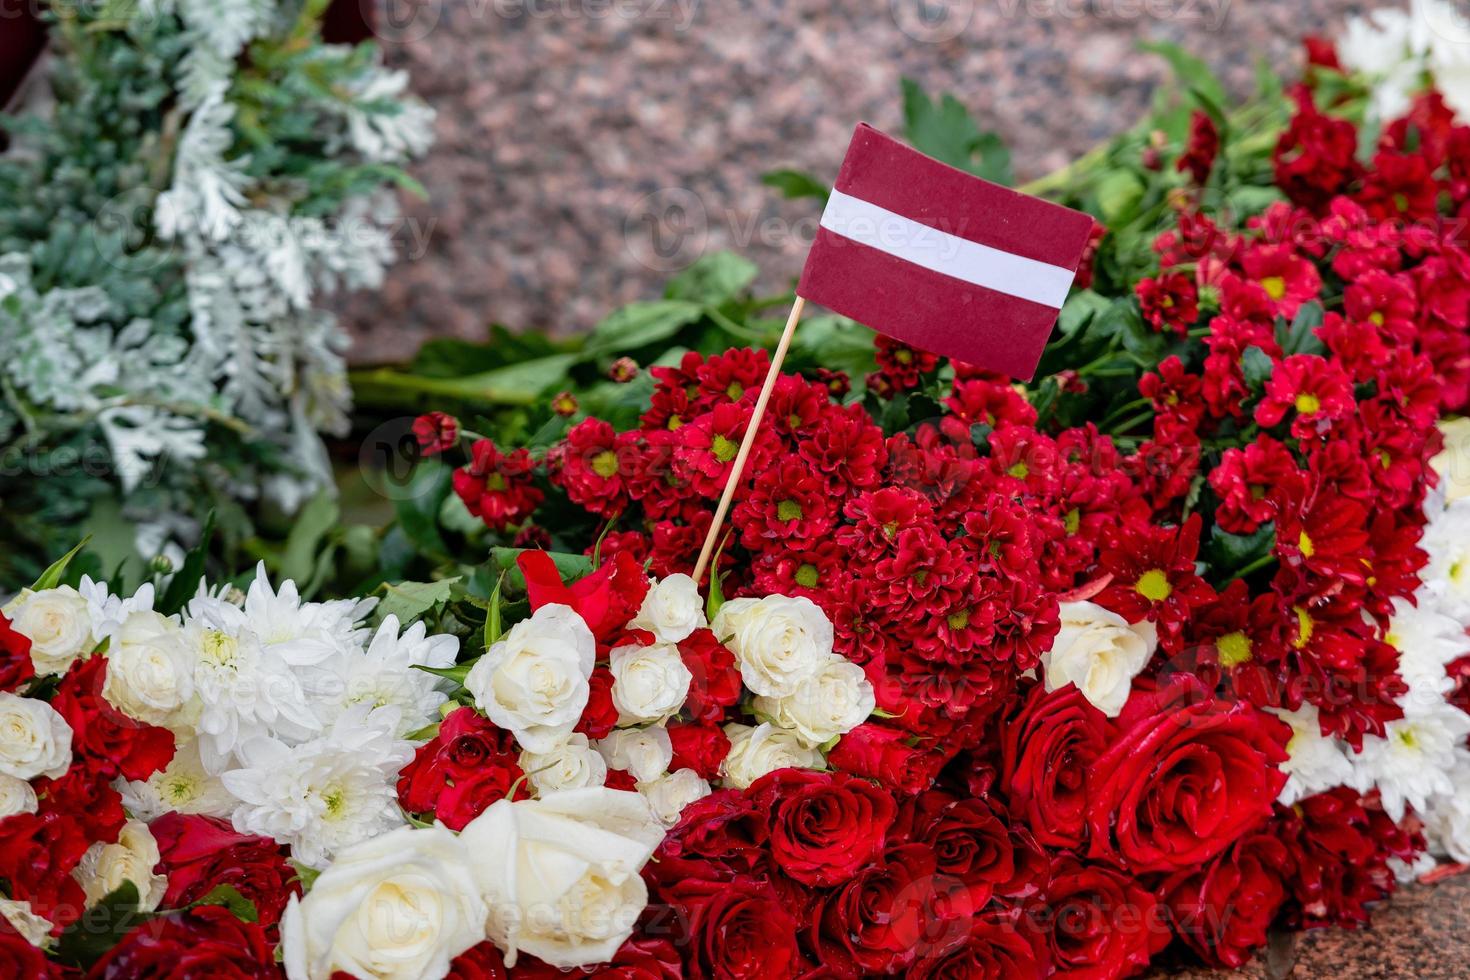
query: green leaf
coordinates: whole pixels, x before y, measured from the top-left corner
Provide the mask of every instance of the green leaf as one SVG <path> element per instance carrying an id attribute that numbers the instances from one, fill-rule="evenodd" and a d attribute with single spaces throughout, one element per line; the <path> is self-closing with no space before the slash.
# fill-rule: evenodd
<path id="1" fill-rule="evenodd" d="M 233 886 L 226 884 L 220 884 L 211 889 L 205 896 L 190 905 L 190 907 L 205 906 L 220 906 L 225 908 L 239 920 L 249 923 L 259 922 L 259 915 L 255 904 L 244 896 Z"/>
<path id="2" fill-rule="evenodd" d="M 458 576 L 433 582 L 384 583 L 383 588 L 385 595 L 377 610 L 381 616 L 395 615 L 401 623 L 407 624 L 421 617 L 427 612 L 448 602 L 452 594 L 453 585 L 461 579 Z"/>
<path id="3" fill-rule="evenodd" d="M 322 488 L 302 509 L 296 517 L 287 538 L 279 569 L 281 578 L 293 580 L 304 589 L 314 572 L 316 558 L 322 542 L 337 523 L 341 513 L 333 488 Z"/>
<path id="4" fill-rule="evenodd" d="M 456 378 L 474 374 L 481 374 L 511 365 L 568 352 L 539 332 L 513 333 L 502 325 L 494 324 L 489 327 L 487 340 L 481 344 L 453 338 L 440 338 L 427 341 L 412 360 L 411 369 L 415 375 L 437 378 Z"/>
<path id="5" fill-rule="evenodd" d="M 86 909 L 80 918 L 63 932 L 57 944 L 56 958 L 64 964 L 85 968 L 89 967 L 110 950 L 135 925 L 145 918 L 139 908 L 139 894 L 136 885 L 130 881 L 125 881 L 122 885 L 102 898 L 97 904 Z"/>
<path id="6" fill-rule="evenodd" d="M 1096 188 L 1097 203 L 1104 223 L 1111 225 L 1122 225 L 1130 216 L 1141 199 L 1145 189 L 1143 182 L 1132 172 L 1125 170 L 1114 170 L 1102 177 Z"/>
<path id="7" fill-rule="evenodd" d="M 758 273 L 756 265 L 743 257 L 730 252 L 722 251 L 703 256 L 672 279 L 666 287 L 665 295 L 668 300 L 683 300 L 717 306 L 735 298 L 754 281 Z"/>
<path id="8" fill-rule="evenodd" d="M 1058 317 L 1058 328 L 1065 337 L 1075 333 L 1084 326 L 1095 316 L 1108 308 L 1112 301 L 1091 289 L 1083 289 L 1075 292 L 1067 299 Z"/>
<path id="9" fill-rule="evenodd" d="M 322 871 L 288 857 L 287 862 L 296 872 L 296 878 L 301 884 L 304 892 L 309 892 L 315 882 L 320 876 Z"/>
<path id="10" fill-rule="evenodd" d="M 451 378 L 424 377 L 413 373 L 389 368 L 368 369 L 350 372 L 352 389 L 361 404 L 418 407 L 427 399 L 455 399 L 474 404 L 507 405 L 534 405 L 548 388 L 562 384 L 570 367 L 578 361 L 579 355 L 567 353 L 532 359 L 485 372 Z"/>
<path id="11" fill-rule="evenodd" d="M 1247 384 L 1253 391 L 1261 391 L 1272 373 L 1274 365 L 1270 357 L 1259 347 L 1252 345 L 1243 352 L 1241 360 L 1242 373 Z"/>
<path id="12" fill-rule="evenodd" d="M 198 544 L 188 552 L 181 566 L 170 581 L 168 587 L 155 607 L 162 614 L 171 615 L 182 610 L 195 595 L 204 576 L 206 559 L 215 530 L 216 514 L 212 509 L 206 517 Z"/>
<path id="13" fill-rule="evenodd" d="M 1220 573 L 1233 573 L 1246 568 L 1273 553 L 1276 537 L 1274 524 L 1266 523 L 1251 535 L 1238 535 L 1225 532 L 1217 526 L 1213 527 L 1204 549 L 1205 555 L 1212 569 Z"/>
<path id="14" fill-rule="evenodd" d="M 1314 331 L 1324 322 L 1324 309 L 1318 302 L 1309 302 L 1300 306 L 1289 326 L 1279 319 L 1277 326 L 1277 338 L 1284 355 L 1301 354 L 1321 354 L 1325 352 L 1325 347 Z"/>
<path id="15" fill-rule="evenodd" d="M 429 459 L 420 463 L 410 475 L 407 481 L 394 495 L 394 506 L 399 525 L 410 540 L 422 549 L 440 555 L 449 553 L 438 528 L 438 518 L 442 504 L 452 488 L 452 468 L 440 459 Z"/>
<path id="16" fill-rule="evenodd" d="M 41 591 L 54 588 L 61 584 L 62 578 L 69 564 L 88 543 L 91 536 L 87 536 L 58 560 L 52 563 L 36 580 L 30 587 L 32 591 Z"/>
<path id="17" fill-rule="evenodd" d="M 825 203 L 830 194 L 829 188 L 814 176 L 808 173 L 791 169 L 779 169 L 764 173 L 761 177 L 762 184 L 778 189 L 788 199 L 815 198 Z"/>
<path id="18" fill-rule="evenodd" d="M 1167 41 L 1140 41 L 1137 46 L 1140 51 L 1157 54 L 1163 57 L 1168 61 L 1181 85 L 1197 90 L 1217 106 L 1226 104 L 1228 100 L 1224 87 L 1205 62 L 1177 45 Z"/>
<path id="19" fill-rule="evenodd" d="M 703 305 L 685 300 L 669 299 L 661 301 L 636 302 L 615 311 L 596 325 L 583 351 L 588 356 L 606 353 L 627 354 L 639 348 L 668 339 L 685 326 L 698 320 L 703 315 Z"/>
<path id="20" fill-rule="evenodd" d="M 916 149 L 952 166 L 974 173 L 988 180 L 1009 185 L 1012 181 L 1009 152 L 997 134 L 980 130 L 963 105 L 951 94 L 944 94 L 936 105 L 914 79 L 903 78 L 901 84 L 906 136 Z"/>
<path id="21" fill-rule="evenodd" d="M 411 665 L 415 669 L 454 681 L 457 685 L 462 687 L 468 674 L 474 665 L 474 661 L 464 663 L 446 668 L 436 668 L 423 665 Z"/>
<path id="22" fill-rule="evenodd" d="M 486 651 L 503 636 L 503 622 L 502 598 L 505 573 L 502 572 L 490 597 L 483 637 Z"/>
<path id="23" fill-rule="evenodd" d="M 496 547 L 491 549 L 491 555 L 496 567 L 503 571 L 507 583 L 517 592 L 525 592 L 526 583 L 517 563 L 518 556 L 529 550 L 539 550 L 508 547 Z M 591 557 L 586 555 L 555 552 L 549 551 L 545 553 L 551 558 L 564 582 L 572 581 L 589 575 L 593 570 Z"/>

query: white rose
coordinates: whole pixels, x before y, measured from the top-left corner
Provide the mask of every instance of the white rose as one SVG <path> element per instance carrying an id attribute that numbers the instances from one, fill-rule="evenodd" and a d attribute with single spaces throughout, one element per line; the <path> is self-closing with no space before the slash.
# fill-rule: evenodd
<path id="1" fill-rule="evenodd" d="M 835 654 L 813 674 L 800 682 L 793 693 L 781 699 L 758 697 L 753 700 L 753 709 L 780 727 L 794 731 L 808 746 L 820 746 L 862 724 L 872 713 L 876 705 L 874 690 L 861 667 Z"/>
<path id="2" fill-rule="evenodd" d="M 15 629 L 31 640 L 31 656 L 35 672 L 39 676 L 63 674 L 76 659 L 90 652 L 97 645 L 92 633 L 92 621 L 87 600 L 72 586 L 62 586 L 38 592 L 24 590 L 4 611 Z"/>
<path id="3" fill-rule="evenodd" d="M 132 882 L 137 888 L 141 910 L 148 911 L 156 909 L 163 898 L 167 885 L 167 878 L 152 872 L 161 859 L 157 844 L 147 825 L 140 820 L 129 820 L 122 829 L 116 842 L 111 844 L 93 843 L 72 873 L 85 893 L 87 905 L 92 906 L 127 882 Z"/>
<path id="4" fill-rule="evenodd" d="M 34 946 L 43 947 L 48 943 L 53 924 L 49 921 L 33 912 L 28 901 L 0 898 L 0 915 L 21 937 Z"/>
<path id="5" fill-rule="evenodd" d="M 614 730 L 595 745 L 609 768 L 629 772 L 636 781 L 649 781 L 655 779 L 666 771 L 672 760 L 672 743 L 667 729 L 661 726 Z"/>
<path id="6" fill-rule="evenodd" d="M 24 813 L 34 813 L 38 808 L 38 799 L 34 789 L 27 781 L 8 774 L 0 774 L 0 819 Z"/>
<path id="7" fill-rule="evenodd" d="M 539 795 L 565 790 L 604 785 L 607 773 L 607 765 L 602 756 L 590 743 L 585 734 L 573 733 L 566 741 L 545 753 L 521 752 L 519 765 Z"/>
<path id="8" fill-rule="evenodd" d="M 484 926 L 488 910 L 472 867 L 480 857 L 452 832 L 438 825 L 428 828 L 401 827 L 343 849 L 316 880 L 305 897 L 292 896 L 281 921 L 283 965 L 290 980 L 327 980 L 336 970 L 370 980 L 423 980 L 445 976 L 452 959 L 485 938 Z"/>
<path id="9" fill-rule="evenodd" d="M 1071 683 L 1096 707 L 1109 717 L 1117 717 L 1129 695 L 1132 680 L 1149 662 L 1158 643 L 1155 625 L 1147 621 L 1131 624 L 1122 616 L 1091 602 L 1061 603 L 1060 612 L 1061 626 L 1050 651 L 1043 656 L 1046 690 L 1052 691 Z"/>
<path id="10" fill-rule="evenodd" d="M 150 725 L 166 726 L 193 696 L 192 668 L 181 627 L 171 619 L 153 611 L 137 611 L 129 615 L 113 638 L 107 653 L 107 669 L 102 694 L 109 703 L 127 716 Z"/>
<path id="11" fill-rule="evenodd" d="M 665 642 L 650 646 L 622 646 L 610 652 L 610 669 L 613 679 L 611 694 L 614 706 L 619 710 L 619 723 L 660 723 L 673 716 L 683 705 L 693 678 L 676 647 Z"/>
<path id="12" fill-rule="evenodd" d="M 648 802 L 654 814 L 666 828 L 677 823 L 685 807 L 712 792 L 710 785 L 692 769 L 683 768 L 646 783 L 639 783 L 637 788 Z"/>
<path id="13" fill-rule="evenodd" d="M 1443 420 L 1438 424 L 1444 443 L 1442 451 L 1431 459 L 1431 464 L 1440 477 L 1440 490 L 1446 502 L 1450 503 L 1470 495 L 1470 416 L 1449 420 Z"/>
<path id="14" fill-rule="evenodd" d="M 826 761 L 818 749 L 804 745 L 794 732 L 784 730 L 766 722 L 754 727 L 731 723 L 723 727 L 731 743 L 731 749 L 721 765 L 721 772 L 726 786 L 743 789 L 767 773 L 784 768 L 822 769 Z"/>
<path id="15" fill-rule="evenodd" d="M 531 618 L 517 624 L 471 667 L 464 687 L 473 694 L 477 706 L 497 725 L 512 732 L 522 747 L 533 752 L 550 751 L 571 733 L 588 702 L 590 677 L 596 654 L 595 638 L 580 615 L 566 605 L 552 604 L 539 608 Z"/>
<path id="16" fill-rule="evenodd" d="M 699 594 L 697 584 L 686 574 L 676 573 L 653 583 L 646 595 L 637 614 L 629 623 L 629 627 L 651 631 L 660 642 L 676 644 L 706 625 L 704 603 Z"/>
<path id="17" fill-rule="evenodd" d="M 641 795 L 598 787 L 551 794 L 537 801 L 498 801 L 466 826 L 460 835 L 474 859 L 472 866 L 490 906 L 487 934 L 505 954 L 506 966 L 513 966 L 522 950 L 556 967 L 567 968 L 607 962 L 628 937 L 647 903 L 647 891 L 639 873 L 664 834 Z"/>
<path id="18" fill-rule="evenodd" d="M 760 599 L 748 598 L 732 599 L 722 605 L 712 626 L 716 635 L 734 651 L 746 687 L 756 694 L 769 697 L 782 697 L 792 693 L 803 679 L 811 674 L 833 654 L 833 626 L 820 608 L 807 598 L 772 595 Z"/>
<path id="19" fill-rule="evenodd" d="M 0 692 L 0 772 L 22 780 L 29 780 L 38 776 L 57 778 L 64 774 L 72 761 L 72 729 L 62 716 L 47 703 L 36 699 L 25 698 L 8 692 Z"/>

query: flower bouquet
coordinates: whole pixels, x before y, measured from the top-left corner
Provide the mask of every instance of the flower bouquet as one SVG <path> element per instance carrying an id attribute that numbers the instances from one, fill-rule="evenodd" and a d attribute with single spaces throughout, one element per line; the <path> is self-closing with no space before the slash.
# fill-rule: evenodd
<path id="1" fill-rule="evenodd" d="M 1194 85 L 1138 128 L 1037 187 L 1101 219 L 1034 382 L 1026 384 L 825 318 L 802 325 L 790 372 L 775 374 L 764 421 L 751 430 L 771 356 L 727 338 L 769 331 L 740 260 L 712 256 L 677 279 L 664 300 L 618 312 L 578 351 L 527 341 L 512 353 L 466 356 L 479 381 L 456 382 L 443 349 L 429 390 L 455 402 L 414 421 L 421 458 L 377 547 L 380 572 L 350 589 L 331 585 L 331 559 L 290 558 L 311 580 L 273 586 L 267 571 L 207 583 L 205 549 L 115 591 L 66 557 L 4 607 L 0 622 L 0 972 L 26 976 L 457 977 L 1115 977 L 1182 962 L 1240 966 L 1278 930 L 1367 925 L 1372 906 L 1443 858 L 1470 863 L 1470 428 L 1470 256 L 1460 226 L 1470 198 L 1470 129 L 1427 80 L 1454 79 L 1426 41 L 1385 15 L 1353 26 L 1341 53 L 1313 41 L 1305 77 L 1234 110 L 1185 53 L 1167 52 Z M 473 399 L 488 375 L 562 393 L 477 417 Z M 733 475 L 733 507 L 706 576 L 696 559 Z M 1392 65 L 1361 63 L 1384 42 L 1404 56 Z M 371 381 L 402 394 L 406 379 L 381 371 Z"/>

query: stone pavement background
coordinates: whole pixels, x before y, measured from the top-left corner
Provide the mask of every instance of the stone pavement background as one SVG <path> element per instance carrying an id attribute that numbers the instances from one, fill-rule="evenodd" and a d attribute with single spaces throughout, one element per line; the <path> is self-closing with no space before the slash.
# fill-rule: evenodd
<path id="1" fill-rule="evenodd" d="M 1167 70 L 1161 59 L 1134 52 L 1137 39 L 1171 39 L 1205 58 L 1238 94 L 1250 91 L 1257 57 L 1283 69 L 1300 65 L 1297 38 L 1308 32 L 1335 32 L 1347 16 L 1393 0 L 1364 3 L 1347 0 L 378 0 L 378 31 L 392 64 L 411 71 L 413 88 L 438 110 L 438 144 L 416 171 L 431 199 L 409 204 L 399 243 L 404 255 L 383 290 L 338 301 L 357 339 L 353 357 L 360 363 L 407 357 L 430 335 L 481 336 L 487 322 L 564 333 L 585 330 L 615 305 L 656 293 L 671 267 L 689 262 L 700 249 L 734 248 L 760 263 L 763 287 L 783 289 L 798 272 L 806 238 L 818 212 L 814 201 L 785 202 L 758 181 L 763 170 L 797 166 L 831 180 L 857 119 L 893 131 L 901 129 L 900 77 L 916 77 L 929 92 L 953 91 L 981 123 L 1006 139 L 1021 181 L 1048 172 L 1138 119 Z"/>

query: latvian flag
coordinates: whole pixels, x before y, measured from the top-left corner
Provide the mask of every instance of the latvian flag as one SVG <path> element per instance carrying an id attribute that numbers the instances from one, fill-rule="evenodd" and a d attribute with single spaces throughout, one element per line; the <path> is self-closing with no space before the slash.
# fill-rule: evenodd
<path id="1" fill-rule="evenodd" d="M 987 182 L 935 160 L 864 124 L 858 124 L 797 287 L 797 294 L 912 346 L 1022 379 L 1031 378 L 1073 279 L 1092 226 L 1091 216 Z"/>

